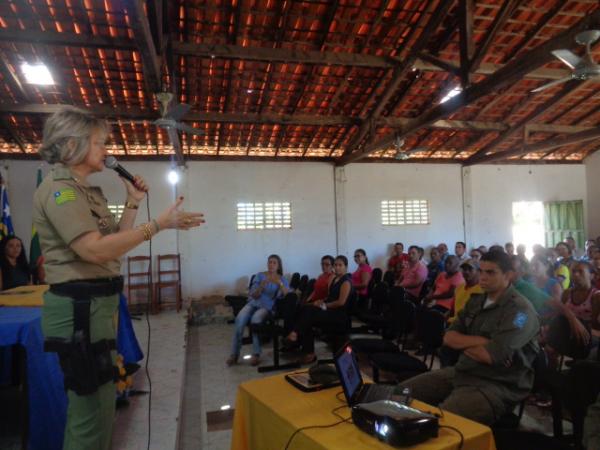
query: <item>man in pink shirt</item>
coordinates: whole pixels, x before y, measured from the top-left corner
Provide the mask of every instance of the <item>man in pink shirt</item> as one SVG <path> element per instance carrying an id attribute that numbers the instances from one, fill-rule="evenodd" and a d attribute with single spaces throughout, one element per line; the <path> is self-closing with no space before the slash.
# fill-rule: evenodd
<path id="1" fill-rule="evenodd" d="M 460 260 L 455 255 L 449 255 L 445 262 L 445 272 L 440 273 L 436 279 L 434 285 L 434 290 L 425 298 L 424 302 L 427 307 L 435 309 L 445 314 L 449 313 L 453 308 L 455 299 L 454 294 L 457 287 L 465 283 L 465 281 L 459 269 Z"/>
<path id="2" fill-rule="evenodd" d="M 401 274 L 401 276 L 398 281 L 398 285 L 404 288 L 408 298 L 418 302 L 422 287 L 427 278 L 428 270 L 425 264 L 421 260 L 421 256 L 422 254 L 418 246 L 413 245 L 409 247 L 408 256 L 408 262 Z"/>

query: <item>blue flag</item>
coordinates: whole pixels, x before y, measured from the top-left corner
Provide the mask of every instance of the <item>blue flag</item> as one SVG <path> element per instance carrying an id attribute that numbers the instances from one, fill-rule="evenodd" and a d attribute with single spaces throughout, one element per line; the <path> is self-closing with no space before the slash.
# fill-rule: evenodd
<path id="1" fill-rule="evenodd" d="M 10 235 L 14 235 L 14 230 L 11 217 L 7 190 L 3 183 L 1 186 L 1 195 L 0 193 L 2 208 L 2 215 L 0 225 L 0 239 Z"/>

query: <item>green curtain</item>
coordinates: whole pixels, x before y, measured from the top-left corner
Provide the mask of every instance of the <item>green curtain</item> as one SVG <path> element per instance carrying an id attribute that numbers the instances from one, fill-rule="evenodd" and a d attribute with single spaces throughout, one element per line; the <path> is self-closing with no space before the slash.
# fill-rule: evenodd
<path id="1" fill-rule="evenodd" d="M 545 232 L 546 247 L 553 247 L 558 243 L 563 241 L 568 237 L 573 237 L 577 244 L 577 248 L 583 248 L 585 241 L 583 203 L 582 200 L 567 201 L 544 202 L 545 222 L 544 221 Z"/>

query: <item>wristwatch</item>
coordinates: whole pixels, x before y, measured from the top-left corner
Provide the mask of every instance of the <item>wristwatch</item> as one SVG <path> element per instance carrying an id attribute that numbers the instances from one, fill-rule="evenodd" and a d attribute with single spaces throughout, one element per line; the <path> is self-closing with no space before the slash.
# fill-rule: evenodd
<path id="1" fill-rule="evenodd" d="M 129 209 L 133 209 L 137 210 L 139 207 L 140 206 L 136 204 L 129 201 L 126 201 L 124 206 Z"/>

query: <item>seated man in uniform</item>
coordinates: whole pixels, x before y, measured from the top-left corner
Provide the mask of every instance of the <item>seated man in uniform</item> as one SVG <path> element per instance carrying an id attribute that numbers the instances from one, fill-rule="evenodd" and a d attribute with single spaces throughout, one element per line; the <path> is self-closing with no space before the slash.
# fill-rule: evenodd
<path id="1" fill-rule="evenodd" d="M 528 301 L 519 294 L 510 283 L 512 272 L 510 256 L 503 252 L 494 251 L 485 254 L 480 261 L 480 284 L 485 293 L 472 295 L 469 301 L 449 328 L 444 337 L 444 345 L 461 352 L 456 366 L 426 373 L 402 382 L 400 388 L 410 387 L 414 398 L 490 426 L 528 395 L 533 384 L 534 374 L 532 364 L 538 351 L 537 337 L 539 332 L 539 324 L 536 312 Z"/>

